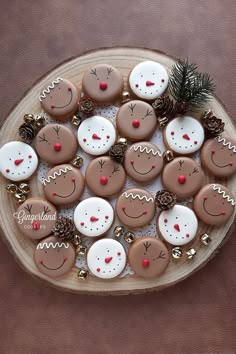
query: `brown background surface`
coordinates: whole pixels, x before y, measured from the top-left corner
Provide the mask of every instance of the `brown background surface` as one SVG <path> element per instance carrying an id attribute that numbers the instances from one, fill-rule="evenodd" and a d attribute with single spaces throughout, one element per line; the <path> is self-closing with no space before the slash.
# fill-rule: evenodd
<path id="1" fill-rule="evenodd" d="M 235 321 L 236 305 L 236 278 L 235 274 L 236 256 L 236 236 L 234 231 L 231 238 L 209 264 L 190 278 L 173 287 L 157 293 L 133 296 L 105 297 L 82 296 L 60 292 L 51 288 L 44 287 L 25 273 L 16 263 L 5 245 L 0 240 L 0 353 L 131 353 L 137 354 L 195 352 L 231 352 L 236 350 L 236 325 Z M 235 115 L 236 103 L 233 87 L 235 80 L 235 24 L 236 10 L 235 0 L 138 0 L 99 1 L 87 0 L 43 0 L 37 1 L 9 0 L 0 0 L 0 92 L 1 124 L 8 112 L 30 86 L 41 76 L 58 64 L 70 57 L 98 47 L 105 47 L 129 45 L 159 49 L 178 57 L 188 57 L 199 64 L 201 70 L 210 72 L 217 84 L 217 94 L 227 107 L 231 116 Z"/>

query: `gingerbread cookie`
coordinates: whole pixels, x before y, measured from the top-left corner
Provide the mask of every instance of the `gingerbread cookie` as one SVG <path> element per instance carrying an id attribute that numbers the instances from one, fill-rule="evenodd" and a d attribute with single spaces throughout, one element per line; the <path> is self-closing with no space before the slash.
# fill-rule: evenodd
<path id="1" fill-rule="evenodd" d="M 169 122 L 165 129 L 164 134 L 164 141 L 167 147 L 171 150 L 180 155 L 188 155 L 193 153 L 200 149 L 204 141 L 204 130 L 202 126 L 198 120 L 194 118 L 187 116 L 182 116 L 176 118 Z"/>
<path id="2" fill-rule="evenodd" d="M 111 146 L 115 143 L 117 135 L 116 134 L 116 130 L 113 124 L 106 118 L 99 116 L 95 116 L 85 119 L 80 125 L 78 131 L 78 139 L 80 147 L 87 153 L 91 155 L 102 155 L 108 152 Z"/>
<path id="3" fill-rule="evenodd" d="M 63 125 L 53 124 L 47 124 L 44 128 L 40 130 L 36 137 L 35 147 L 39 157 L 45 161 L 50 164 L 59 164 L 69 162 L 75 155 L 78 145 L 77 139 L 73 133 L 70 129 Z"/>
<path id="4" fill-rule="evenodd" d="M 35 152 L 32 147 L 25 143 L 17 141 L 12 141 L 2 146 L 0 150 L 0 171 L 4 177 L 12 181 L 16 181 L 16 182 L 25 180 L 30 179 L 36 170 L 38 165 L 38 158 Z"/>
<path id="5" fill-rule="evenodd" d="M 88 187 L 95 195 L 106 197 L 109 197 L 121 191 L 123 187 L 125 182 L 126 174 L 124 169 L 121 164 L 118 163 L 109 157 L 105 156 L 103 157 L 99 157 L 91 161 L 87 167 L 85 176 L 85 180 Z"/>
<path id="6" fill-rule="evenodd" d="M 215 176 L 220 177 L 229 177 L 236 173 L 236 139 L 225 135 L 223 136 L 219 136 L 213 139 L 210 139 L 205 142 L 201 150 L 201 160 L 203 165 L 209 172 Z"/>
<path id="7" fill-rule="evenodd" d="M 74 112 L 75 112 L 77 108 L 80 95 L 80 91 L 78 87 L 73 83 L 67 79 L 63 79 L 59 77 L 51 82 L 48 82 L 42 90 L 40 94 L 39 99 L 43 109 L 51 116 L 56 119 L 60 120 L 64 120 L 72 116 Z"/>
<path id="8" fill-rule="evenodd" d="M 60 241 L 56 236 L 50 236 L 38 243 L 34 253 L 34 261 L 39 271 L 44 274 L 50 277 L 58 277 L 63 275 L 67 273 L 71 270 L 75 263 L 75 259 L 76 253 L 74 247 L 70 242 L 66 242 Z"/>
<path id="9" fill-rule="evenodd" d="M 201 188 L 201 189 L 195 197 L 193 205 L 195 211 L 198 217 L 205 223 L 209 225 L 218 225 L 225 224 L 229 219 L 234 212 L 235 204 L 234 196 L 232 194 L 228 189 L 228 188 L 220 184 L 208 184 Z"/>
<path id="10" fill-rule="evenodd" d="M 82 83 L 83 90 L 85 94 L 92 98 L 99 103 L 113 103 L 120 95 L 123 89 L 123 80 L 122 76 L 119 71 L 115 68 L 109 65 L 105 64 L 98 64 L 88 71 L 84 75 Z"/>
<path id="11" fill-rule="evenodd" d="M 55 207 L 48 201 L 38 197 L 28 198 L 23 204 L 22 203 L 19 207 L 17 211 L 14 215 L 15 220 L 18 228 L 21 233 L 30 238 L 35 240 L 37 239 L 41 239 L 51 234 L 53 226 L 54 226 L 57 218 L 57 211 Z"/>
<path id="12" fill-rule="evenodd" d="M 166 189 L 176 194 L 179 199 L 183 199 L 188 198 L 194 196 L 201 187 L 203 182 L 203 176 L 204 178 L 203 172 L 201 168 L 193 159 L 186 157 L 177 157 L 167 164 L 163 170 L 162 179 L 163 184 Z"/>
<path id="13" fill-rule="evenodd" d="M 158 147 L 152 143 L 146 142 L 140 142 L 132 145 L 128 148 L 125 154 L 125 158 L 124 165 L 126 171 L 129 176 L 138 182 L 148 182 L 152 180 L 157 177 L 160 173 L 163 167 L 163 156 Z"/>
<path id="14" fill-rule="evenodd" d="M 164 272 L 168 265 L 169 261 L 169 253 L 166 247 L 163 242 L 154 237 L 141 237 L 134 242 L 131 246 L 128 253 L 128 260 L 131 267 L 134 271 L 136 275 L 145 278 L 152 278 L 160 276 Z"/>
<path id="15" fill-rule="evenodd" d="M 74 212 L 74 221 L 75 225 L 79 232 L 86 236 L 91 237 L 96 237 L 104 235 L 111 227 L 113 223 L 114 217 L 114 211 L 110 203 L 105 200 L 101 198 L 96 197 L 92 197 L 86 199 L 79 203 Z"/>
<path id="16" fill-rule="evenodd" d="M 117 241 L 113 239 L 104 238 L 95 242 L 89 249 L 87 253 L 87 264 L 90 271 L 93 275 L 102 279 L 109 279 L 114 278 L 120 275 L 124 269 L 126 265 L 127 259 L 126 253 L 122 245 Z"/>
<path id="17" fill-rule="evenodd" d="M 129 85 L 134 95 L 141 99 L 149 101 L 155 100 L 156 98 L 160 96 L 164 93 L 168 86 L 168 82 L 169 78 L 166 69 L 162 65 L 157 62 L 151 61 L 145 61 L 136 65 L 132 70 L 128 79 Z"/>
<path id="18" fill-rule="evenodd" d="M 152 106 L 145 102 L 137 100 L 133 100 L 126 103 L 121 106 L 117 113 L 116 120 L 117 128 L 121 136 L 126 138 L 131 141 L 137 141 L 148 140 L 153 134 L 155 130 L 157 125 L 157 121 L 155 112 Z"/>
<path id="19" fill-rule="evenodd" d="M 63 206 L 72 204 L 78 201 L 83 193 L 84 187 L 84 178 L 80 170 L 71 165 L 63 164 L 64 165 L 55 166 L 47 173 L 43 183 L 44 192 L 47 199 L 55 205 Z"/>
<path id="20" fill-rule="evenodd" d="M 117 200 L 116 205 L 116 213 L 121 222 L 125 225 L 132 228 L 141 227 L 146 226 L 153 218 L 155 214 L 155 208 L 154 199 L 150 192 L 144 189 L 138 188 L 131 188 L 122 193 Z"/>
<path id="21" fill-rule="evenodd" d="M 198 221 L 196 216 L 194 212 L 189 208 L 185 206 L 181 205 L 175 205 L 174 207 L 168 210 L 162 211 L 159 215 L 157 219 L 157 232 L 169 243 L 177 246 L 184 245 L 188 243 L 193 240 L 196 235 L 198 227 Z"/>

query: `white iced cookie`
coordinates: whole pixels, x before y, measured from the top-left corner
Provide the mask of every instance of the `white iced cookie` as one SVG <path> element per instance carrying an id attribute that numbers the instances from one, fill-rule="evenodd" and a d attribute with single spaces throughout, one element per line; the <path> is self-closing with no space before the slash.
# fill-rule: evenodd
<path id="1" fill-rule="evenodd" d="M 79 203 L 74 212 L 74 221 L 75 225 L 79 232 L 86 236 L 91 237 L 97 237 L 102 235 L 108 231 L 112 225 L 114 218 L 114 211 L 111 205 L 105 200 L 101 198 L 95 197 L 90 198 L 86 199 Z"/>
<path id="2" fill-rule="evenodd" d="M 107 119 L 100 116 L 95 116 L 85 119 L 80 125 L 78 131 L 78 138 L 79 144 L 83 150 L 87 153 L 91 155 L 101 155 L 105 154 L 116 141 L 116 130 L 113 124 Z"/>
<path id="3" fill-rule="evenodd" d="M 152 61 L 146 61 L 138 64 L 133 68 L 130 74 L 129 79 L 129 85 L 134 94 L 138 97 L 145 100 L 154 100 L 163 94 L 167 88 L 169 78 L 166 69 L 160 64 L 156 62 Z"/>
<path id="4" fill-rule="evenodd" d="M 87 264 L 89 269 L 91 273 L 97 277 L 104 279 L 109 279 L 117 277 L 124 269 L 126 265 L 127 256 L 125 251 L 122 245 L 117 241 L 113 239 L 109 239 L 105 238 L 98 241 L 93 244 L 89 249 L 87 255 Z"/>
<path id="5" fill-rule="evenodd" d="M 159 216 L 157 222 L 157 230 L 166 241 L 171 244 L 177 246 L 184 245 L 192 241 L 195 236 L 197 232 L 198 226 L 198 222 L 197 218 L 195 214 L 192 210 L 185 206 L 179 205 L 175 205 L 173 208 L 166 211 L 162 211 Z"/>
<path id="6" fill-rule="evenodd" d="M 38 162 L 38 158 L 35 152 L 32 147 L 25 143 L 17 141 L 13 141 L 3 145 L 0 151 L 0 171 L 4 177 L 12 181 L 20 181 L 29 179 L 34 173 L 37 168 Z"/>
<path id="7" fill-rule="evenodd" d="M 174 119 L 169 123 L 165 129 L 164 134 L 164 141 L 168 148 L 181 155 L 184 154 L 191 154 L 195 152 L 200 149 L 204 141 L 204 130 L 202 126 L 198 120 L 194 118 L 187 116 L 179 117 Z"/>

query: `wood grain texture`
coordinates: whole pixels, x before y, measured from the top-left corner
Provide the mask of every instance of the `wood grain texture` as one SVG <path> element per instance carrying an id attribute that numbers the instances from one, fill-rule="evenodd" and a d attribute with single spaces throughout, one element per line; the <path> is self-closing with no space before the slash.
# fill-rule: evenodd
<path id="1" fill-rule="evenodd" d="M 138 278 L 134 276 L 128 276 L 124 278 L 107 281 L 102 281 L 91 276 L 85 281 L 79 280 L 77 276 L 78 271 L 75 267 L 72 272 L 62 278 L 52 279 L 38 272 L 34 264 L 32 255 L 35 247 L 35 243 L 21 235 L 17 229 L 12 216 L 17 206 L 5 190 L 5 181 L 1 176 L 0 183 L 0 195 L 3 207 L 0 211 L 1 226 L 7 242 L 13 254 L 26 271 L 48 283 L 63 290 L 83 293 L 102 294 L 106 293 L 113 294 L 121 294 L 136 293 L 154 290 L 158 290 L 176 283 L 189 276 L 198 269 L 205 265 L 225 240 L 230 227 L 235 217 L 235 213 L 227 223 L 221 227 L 214 228 L 201 223 L 199 225 L 198 236 L 205 232 L 209 233 L 212 239 L 210 246 L 206 247 L 196 238 L 192 245 L 198 252 L 196 259 L 193 261 L 187 261 L 185 257 L 178 261 L 178 267 L 176 261 L 172 260 L 166 272 L 158 279 L 147 280 Z M 41 110 L 38 98 L 38 94 L 47 81 L 59 76 L 74 80 L 80 87 L 84 72 L 93 65 L 100 63 L 108 63 L 118 68 L 121 72 L 124 78 L 125 84 L 127 86 L 126 79 L 131 68 L 138 63 L 145 60 L 155 60 L 161 63 L 169 72 L 175 60 L 163 53 L 144 49 L 118 48 L 94 51 L 68 61 L 56 68 L 38 82 L 29 91 L 10 114 L 2 127 L 0 138 L 2 144 L 12 140 L 17 140 L 17 130 L 22 121 L 23 115 L 28 112 L 38 114 Z M 210 109 L 225 121 L 225 131 L 230 135 L 235 135 L 235 129 L 231 120 L 221 102 L 215 97 L 206 107 Z M 32 195 L 35 196 L 42 195 L 42 189 L 35 176 L 31 181 Z M 236 191 L 236 177 L 229 180 L 222 180 L 219 182 L 227 186 L 235 195 Z M 211 178 L 206 173 L 205 178 L 205 182 L 219 180 Z"/>

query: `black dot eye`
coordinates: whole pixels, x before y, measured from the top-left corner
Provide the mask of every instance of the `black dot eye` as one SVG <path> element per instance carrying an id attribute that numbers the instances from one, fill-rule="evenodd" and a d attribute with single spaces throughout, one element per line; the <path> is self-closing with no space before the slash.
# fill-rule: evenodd
<path id="1" fill-rule="evenodd" d="M 140 157 L 140 155 L 137 156 Z"/>
<path id="2" fill-rule="evenodd" d="M 47 250 L 45 250 L 44 253 L 47 253 Z"/>
<path id="3" fill-rule="evenodd" d="M 60 91 L 60 86 L 59 89 Z"/>
<path id="4" fill-rule="evenodd" d="M 52 98 L 52 96 L 49 97 Z"/>
<path id="5" fill-rule="evenodd" d="M 20 151 L 18 154 L 21 155 Z"/>
<path id="6" fill-rule="evenodd" d="M 86 211 L 85 214 L 86 215 L 88 215 Z"/>
<path id="7" fill-rule="evenodd" d="M 97 260 L 100 260 L 100 258 L 97 258 Z"/>
<path id="8" fill-rule="evenodd" d="M 147 158 L 150 159 L 150 156 Z"/>
<path id="9" fill-rule="evenodd" d="M 59 250 L 59 248 L 57 252 L 61 251 Z"/>
<path id="10" fill-rule="evenodd" d="M 58 183 L 54 182 L 55 185 Z"/>
<path id="11" fill-rule="evenodd" d="M 9 162 L 10 161 L 13 159 L 9 158 Z"/>

